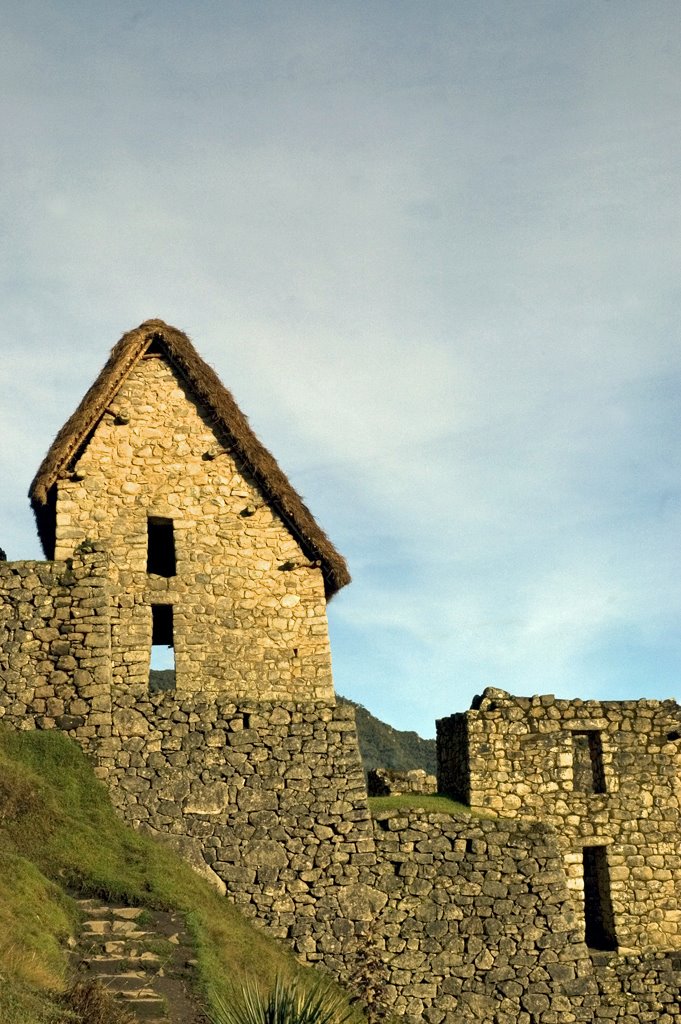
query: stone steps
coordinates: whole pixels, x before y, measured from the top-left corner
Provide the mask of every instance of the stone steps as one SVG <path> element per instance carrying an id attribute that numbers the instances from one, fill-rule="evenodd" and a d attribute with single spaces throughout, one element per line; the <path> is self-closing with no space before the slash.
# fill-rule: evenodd
<path id="1" fill-rule="evenodd" d="M 78 899 L 83 918 L 79 936 L 73 950 L 73 959 L 82 978 L 96 981 L 124 1008 L 145 1024 L 205 1024 L 205 1019 L 191 993 L 191 983 L 194 969 L 193 950 L 180 915 L 134 907 L 108 904 L 96 899 Z"/>

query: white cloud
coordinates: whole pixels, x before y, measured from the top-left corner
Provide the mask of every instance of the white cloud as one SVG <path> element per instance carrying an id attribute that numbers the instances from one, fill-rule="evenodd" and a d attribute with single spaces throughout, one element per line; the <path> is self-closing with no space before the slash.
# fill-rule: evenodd
<path id="1" fill-rule="evenodd" d="M 664 3 L 611 5 L 498 3 L 286 4 L 119 5 L 71 4 L 67 12 L 37 0 L 9 11 L 0 66 L 7 124 L 0 217 L 4 232 L 1 415 L 3 446 L 2 535 L 24 552 L 34 544 L 24 492 L 54 433 L 73 409 L 122 331 L 156 314 L 191 333 L 350 561 L 357 580 L 333 611 L 338 678 L 366 689 L 365 704 L 394 693 L 392 720 L 421 722 L 459 707 L 486 681 L 517 689 L 575 685 L 587 670 L 601 689 L 618 657 L 632 665 L 626 684 L 652 694 L 678 670 L 681 653 L 669 640 L 681 613 L 677 566 L 680 458 L 676 413 L 681 381 L 678 304 L 681 57 L 674 9 Z"/>

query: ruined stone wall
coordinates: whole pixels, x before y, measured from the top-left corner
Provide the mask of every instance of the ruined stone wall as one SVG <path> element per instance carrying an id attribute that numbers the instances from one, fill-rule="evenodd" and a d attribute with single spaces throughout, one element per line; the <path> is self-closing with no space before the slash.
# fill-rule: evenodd
<path id="1" fill-rule="evenodd" d="M 470 760 L 472 795 L 483 805 L 480 766 L 485 763 L 515 818 L 455 818 L 417 813 L 369 816 L 352 708 L 325 702 L 235 700 L 223 694 L 136 693 L 133 687 L 111 687 L 111 632 L 120 604 L 109 583 L 106 552 L 95 547 L 66 561 L 0 563 L 0 718 L 17 728 L 62 728 L 90 753 L 119 810 L 129 822 L 171 840 L 194 864 L 204 864 L 226 883 L 229 897 L 249 916 L 289 943 L 303 961 L 324 963 L 342 978 L 373 984 L 384 1002 L 409 1024 L 487 1021 L 491 1024 L 554 1024 L 558 1021 L 673 1021 L 679 1019 L 679 958 L 654 956 L 608 958 L 593 969 L 570 895 L 579 873 L 566 834 L 607 842 L 618 937 L 626 933 L 625 897 L 634 904 L 629 916 L 664 946 L 672 944 L 681 914 L 664 883 L 677 879 L 678 832 L 671 833 L 678 781 L 673 775 L 677 705 L 638 702 L 623 710 L 609 734 L 609 706 L 570 705 L 570 719 L 546 700 L 522 703 L 497 697 L 466 722 L 476 740 Z M 523 764 L 535 789 L 543 783 L 574 809 L 557 784 L 589 777 L 583 749 L 566 762 L 563 732 L 577 732 L 582 743 L 586 721 L 600 724 L 606 793 L 576 793 L 593 815 L 588 826 L 579 815 L 558 814 L 559 827 L 521 820 L 512 781 L 519 781 Z M 638 770 L 635 795 L 622 774 L 634 765 Z M 531 750 L 531 766 L 521 759 Z"/>
<path id="2" fill-rule="evenodd" d="M 111 735 L 111 660 L 108 581 L 106 559 L 101 554 L 74 557 L 67 562 L 0 562 L 0 718 L 17 729 L 59 728 L 70 733 L 87 749 Z"/>
<path id="3" fill-rule="evenodd" d="M 378 859 L 374 886 L 388 898 L 374 929 L 383 938 L 388 1001 L 408 1021 L 493 1021 L 502 1024 L 553 1024 L 557 1021 L 591 1021 L 597 1000 L 590 958 L 580 936 L 554 831 L 546 826 L 524 822 L 471 818 L 460 820 L 444 815 L 421 815 L 415 811 L 407 815 L 379 814 L 374 826 Z"/>
<path id="4" fill-rule="evenodd" d="M 336 954 L 355 931 L 342 921 L 354 918 L 351 905 L 359 901 L 363 909 L 371 895 L 354 889 L 367 862 L 375 862 L 374 844 L 352 708 L 315 704 L 232 703 L 227 700 L 176 700 L 172 694 L 154 694 L 141 701 L 115 706 L 113 738 L 102 750 L 114 764 L 107 777 L 116 805 L 132 824 L 171 836 L 199 839 L 206 862 L 226 884 L 230 896 L 247 914 L 268 925 L 276 936 L 288 939 L 299 956 L 313 961 Z"/>
<path id="5" fill-rule="evenodd" d="M 320 568 L 312 565 L 285 524 L 265 502 L 255 482 L 224 446 L 228 439 L 217 437 L 207 414 L 164 359 L 145 356 L 133 368 L 117 395 L 115 404 L 96 427 L 70 476 L 58 482 L 56 513 L 56 558 L 65 559 L 85 540 L 105 541 L 111 557 L 114 690 L 141 695 L 147 690 L 152 631 L 152 605 L 172 605 L 177 692 L 227 693 L 234 698 L 273 700 L 333 700 L 333 692 L 324 587 Z M 172 576 L 147 571 L 148 516 L 171 521 L 176 563 Z"/>
<path id="6" fill-rule="evenodd" d="M 615 944 L 624 950 L 681 948 L 681 849 L 680 836 L 681 778 L 681 708 L 673 701 L 590 702 L 556 700 L 550 696 L 519 698 L 491 688 L 471 711 L 438 722 L 440 762 L 445 768 L 458 749 L 463 716 L 469 739 L 468 785 L 471 806 L 513 817 L 532 817 L 555 825 L 560 836 L 569 882 L 578 906 L 584 907 L 584 859 L 598 855 L 601 880 L 611 904 L 603 913 L 612 913 Z"/>
<path id="7" fill-rule="evenodd" d="M 352 708 L 313 704 L 178 700 L 171 694 L 155 694 L 114 707 L 114 734 L 104 749 L 114 765 L 107 778 L 120 811 L 135 825 L 174 839 L 182 851 L 186 836 L 199 845 L 200 855 L 227 886 L 227 894 L 245 913 L 289 943 L 302 960 L 323 963 L 344 979 L 356 979 L 368 962 L 370 981 L 393 1012 L 410 1023 L 492 1020 L 502 1024 L 555 1024 L 557 1010 L 569 1012 L 573 1021 L 592 1020 L 597 998 L 590 961 L 579 932 L 555 835 L 549 827 L 511 820 L 454 819 L 444 815 L 380 815 L 375 825 L 369 815 Z"/>
<path id="8" fill-rule="evenodd" d="M 639 956 L 615 957 L 603 957 L 601 961 L 596 961 L 594 974 L 598 986 L 599 998 L 594 1021 L 617 1021 L 621 1024 L 641 1024 L 648 1021 L 657 1024 L 677 1024 L 681 1018 L 681 957 L 673 955 L 648 954 Z"/>

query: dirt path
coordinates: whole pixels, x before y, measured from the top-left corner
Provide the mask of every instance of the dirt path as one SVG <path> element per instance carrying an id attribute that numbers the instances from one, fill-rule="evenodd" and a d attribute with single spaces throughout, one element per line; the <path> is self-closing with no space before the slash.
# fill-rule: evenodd
<path id="1" fill-rule="evenodd" d="M 102 901 L 78 899 L 84 918 L 81 932 L 73 952 L 74 962 L 83 979 L 97 979 L 104 988 L 131 1013 L 146 1024 L 206 1024 L 206 1019 L 190 990 L 195 969 L 192 947 L 180 915 L 139 908 L 108 904 Z"/>

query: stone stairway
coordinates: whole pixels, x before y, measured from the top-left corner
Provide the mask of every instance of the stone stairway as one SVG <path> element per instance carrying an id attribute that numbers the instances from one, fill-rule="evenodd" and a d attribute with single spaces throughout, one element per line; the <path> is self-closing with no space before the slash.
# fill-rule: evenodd
<path id="1" fill-rule="evenodd" d="M 137 1020 L 146 1024 L 206 1024 L 206 1020 L 191 992 L 191 985 L 195 964 L 192 947 L 180 915 L 134 907 L 112 905 L 96 899 L 78 899 L 84 920 L 79 937 L 73 950 L 74 962 L 83 980 L 95 980 Z"/>

